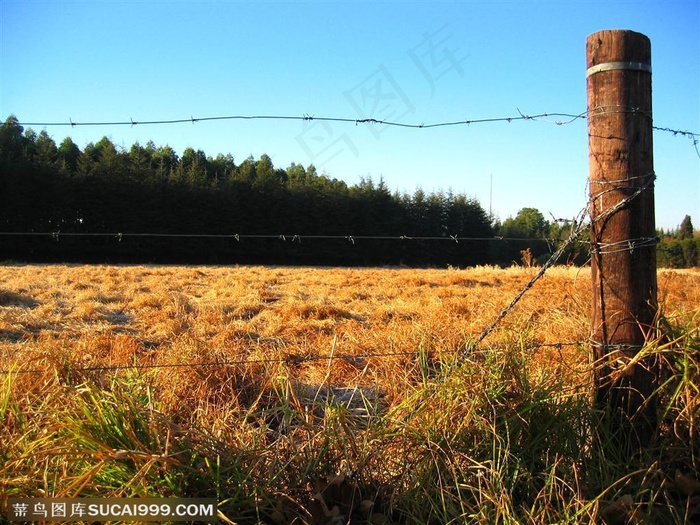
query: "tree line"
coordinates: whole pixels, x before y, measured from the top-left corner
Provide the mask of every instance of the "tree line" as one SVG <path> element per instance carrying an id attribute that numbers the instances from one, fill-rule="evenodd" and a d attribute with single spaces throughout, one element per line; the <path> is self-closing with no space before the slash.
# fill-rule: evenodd
<path id="1" fill-rule="evenodd" d="M 657 252 L 657 265 L 661 267 L 676 268 L 687 268 L 700 266 L 700 232 L 696 232 L 693 227 L 691 217 L 686 215 L 678 228 L 674 230 L 666 231 L 660 230 L 657 234 L 659 241 Z"/>
<path id="2" fill-rule="evenodd" d="M 169 146 L 135 143 L 128 149 L 118 148 L 107 136 L 80 149 L 69 136 L 57 145 L 47 132 L 23 128 L 13 114 L 0 127 L 0 232 L 16 232 L 24 235 L 3 235 L 0 239 L 0 258 L 33 261 L 289 264 L 346 265 L 470 266 L 480 264 L 536 263 L 557 248 L 557 242 L 569 236 L 570 224 L 550 223 L 535 208 L 523 208 L 515 218 L 495 222 L 474 198 L 449 192 L 392 193 L 383 181 L 366 177 L 353 186 L 295 162 L 284 169 L 275 166 L 268 154 L 256 159 L 249 157 L 237 164 L 230 154 L 207 155 L 204 151 L 187 147 L 180 156 Z M 585 264 L 587 247 L 584 239 L 566 254 L 567 262 Z M 208 236 L 241 234 L 240 238 Z M 133 236 L 144 232 L 161 236 Z M 170 238 L 168 234 L 192 236 Z"/>

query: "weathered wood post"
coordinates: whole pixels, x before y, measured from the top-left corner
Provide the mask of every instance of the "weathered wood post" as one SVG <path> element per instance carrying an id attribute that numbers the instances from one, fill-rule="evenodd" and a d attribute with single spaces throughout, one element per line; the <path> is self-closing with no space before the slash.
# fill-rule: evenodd
<path id="1" fill-rule="evenodd" d="M 595 404 L 604 411 L 620 445 L 637 449 L 647 444 L 656 425 L 656 407 L 651 397 L 657 376 L 656 364 L 651 359 L 641 359 L 639 353 L 646 341 L 653 338 L 657 310 L 656 241 L 654 210 L 654 179 L 652 142 L 651 46 L 647 36 L 628 30 L 605 30 L 590 35 L 587 40 L 587 86 L 591 236 L 593 301 L 591 341 L 596 362 L 594 368 Z"/>

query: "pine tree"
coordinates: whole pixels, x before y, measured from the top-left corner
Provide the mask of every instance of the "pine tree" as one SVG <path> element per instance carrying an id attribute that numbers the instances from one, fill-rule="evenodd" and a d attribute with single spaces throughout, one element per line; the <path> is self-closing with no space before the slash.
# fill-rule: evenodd
<path id="1" fill-rule="evenodd" d="M 681 240 L 688 239 L 693 239 L 694 231 L 690 215 L 686 215 L 681 223 L 677 236 L 677 239 Z"/>

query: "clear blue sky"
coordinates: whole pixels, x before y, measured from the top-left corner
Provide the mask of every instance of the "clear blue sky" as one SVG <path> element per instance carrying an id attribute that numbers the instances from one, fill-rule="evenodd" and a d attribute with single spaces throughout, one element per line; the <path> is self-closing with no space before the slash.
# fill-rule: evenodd
<path id="1" fill-rule="evenodd" d="M 384 119 L 410 123 L 428 123 L 557 112 L 585 113 L 585 42 L 588 35 L 601 29 L 630 29 L 646 34 L 652 43 L 654 125 L 700 133 L 700 10 L 698 1 L 548 1 L 517 2 L 455 1 L 302 2 L 232 1 L 1 1 L 1 119 L 13 113 L 22 122 L 140 121 L 226 115 L 277 115 Z M 45 127 L 58 144 L 69 134 L 81 148 L 106 136 L 126 150 L 135 142 L 172 146 L 180 155 L 188 145 L 211 156 L 230 152 L 237 163 L 267 153 L 278 167 L 315 164 L 320 171 L 354 185 L 363 177 L 383 178 L 390 189 L 412 193 L 418 186 L 427 192 L 439 190 L 468 194 L 503 220 L 524 207 L 536 207 L 547 217 L 574 217 L 586 203 L 588 164 L 586 120 L 566 124 L 520 121 L 419 130 L 311 121 L 219 121 L 157 126 Z M 654 135 L 658 227 L 675 228 L 688 213 L 700 229 L 700 159 L 690 139 L 658 131 Z"/>

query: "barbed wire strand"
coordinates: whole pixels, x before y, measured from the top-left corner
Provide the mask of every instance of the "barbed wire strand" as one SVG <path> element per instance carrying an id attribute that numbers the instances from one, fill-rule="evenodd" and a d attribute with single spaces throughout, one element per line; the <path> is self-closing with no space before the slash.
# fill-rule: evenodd
<path id="1" fill-rule="evenodd" d="M 132 127 L 139 126 L 164 125 L 233 120 L 275 120 L 298 121 L 313 121 L 337 123 L 366 124 L 372 124 L 412 129 L 425 129 L 486 123 L 509 122 L 525 120 L 535 120 L 553 117 L 569 119 L 555 122 L 559 125 L 568 124 L 576 120 L 586 117 L 586 113 L 579 114 L 561 113 L 543 113 L 535 115 L 526 115 L 518 110 L 519 114 L 511 116 L 473 119 L 465 119 L 432 123 L 406 123 L 388 120 L 372 118 L 327 117 L 305 114 L 301 116 L 289 115 L 238 115 L 169 119 L 142 121 L 136 121 L 132 119 L 120 121 L 101 121 L 75 122 L 71 119 L 67 122 L 17 122 L 22 126 L 61 127 L 73 127 L 128 126 Z"/>
<path id="2" fill-rule="evenodd" d="M 479 337 L 465 348 L 461 355 L 462 359 L 473 352 L 478 346 L 512 310 L 529 289 L 534 285 L 559 258 L 570 245 L 577 241 L 584 228 L 590 226 L 584 219 L 589 217 L 591 225 L 606 220 L 623 208 L 652 186 L 656 178 L 656 173 L 652 172 L 638 177 L 631 177 L 631 179 L 645 179 L 643 184 L 637 187 L 635 192 L 619 201 L 618 203 L 595 216 L 591 216 L 592 204 L 602 193 L 606 193 L 611 190 L 605 190 L 600 194 L 592 195 L 587 204 L 581 211 L 574 222 L 570 236 L 561 246 L 543 265 L 534 277 L 520 290 L 509 304 L 501 312 L 491 324 L 486 327 Z M 607 244 L 601 244 L 595 241 L 591 241 L 590 253 L 615 253 L 619 251 L 632 251 L 637 248 L 644 247 L 655 247 L 658 241 L 656 238 L 650 239 L 645 238 L 641 239 L 629 239 Z M 623 181 L 610 181 L 610 183 L 630 181 Z"/>
<path id="3" fill-rule="evenodd" d="M 456 243 L 460 241 L 473 242 L 542 242 L 553 244 L 563 241 L 561 239 L 547 238 L 540 237 L 536 238 L 529 238 L 498 236 L 490 237 L 472 237 L 455 235 L 443 236 L 398 235 L 388 236 L 356 235 L 278 234 L 210 234 L 182 233 L 168 233 L 144 232 L 140 233 L 118 232 L 65 232 L 59 231 L 27 232 L 12 231 L 6 232 L 0 232 L 0 236 L 39 237 L 52 237 L 55 241 L 63 237 L 102 237 L 113 238 L 119 241 L 129 237 L 140 238 L 181 238 L 226 239 L 239 241 L 247 239 L 273 239 L 301 243 L 303 239 L 320 240 L 345 240 L 354 244 L 356 240 L 389 240 L 412 241 L 448 241 Z"/>
<path id="4" fill-rule="evenodd" d="M 398 357 L 419 357 L 420 351 L 406 351 L 404 352 L 370 353 L 358 354 L 327 354 L 307 356 L 290 355 L 276 358 L 239 359 L 194 362 L 137 364 L 78 366 L 65 366 L 66 371 L 83 373 L 90 372 L 113 372 L 127 370 L 144 370 L 182 368 L 204 368 L 261 365 L 279 363 L 285 363 L 291 365 L 297 365 L 308 362 L 340 360 L 352 362 L 368 359 Z M 581 346 L 586 345 L 588 341 L 575 341 L 548 343 L 544 343 L 536 341 L 530 341 L 525 345 L 529 348 L 555 348 L 560 350 L 565 347 Z M 19 368 L 15 370 L 1 369 L 0 375 L 23 374 L 35 375 L 47 373 L 52 370 L 45 368 L 37 368 L 23 369 Z"/>
<path id="5" fill-rule="evenodd" d="M 56 127 L 71 127 L 140 126 L 173 125 L 188 123 L 194 124 L 204 122 L 243 120 L 245 121 L 264 120 L 341 123 L 358 125 L 362 124 L 379 125 L 409 129 L 428 129 L 490 123 L 510 123 L 516 121 L 536 121 L 561 126 L 571 124 L 578 120 L 586 119 L 608 113 L 633 113 L 651 117 L 649 113 L 636 108 L 621 106 L 600 106 L 580 113 L 550 112 L 528 115 L 517 109 L 518 114 L 510 116 L 456 120 L 430 123 L 408 123 L 374 118 L 326 117 L 307 114 L 299 115 L 234 115 L 203 117 L 196 117 L 153 120 L 144 120 L 100 121 L 74 122 L 70 117 L 68 121 L 54 122 L 17 122 L 23 126 Z M 666 127 L 652 126 L 654 130 L 688 138 L 692 141 L 696 153 L 700 159 L 700 133 Z M 548 120 L 552 118 L 559 120 Z"/>
<path id="6" fill-rule="evenodd" d="M 599 106 L 590 110 L 578 113 L 556 112 L 547 112 L 531 115 L 526 114 L 517 109 L 518 114 L 509 116 L 454 120 L 431 123 L 409 123 L 373 118 L 329 117 L 317 116 L 308 114 L 300 115 L 235 115 L 152 120 L 141 121 L 132 119 L 119 121 L 98 121 L 76 122 L 71 119 L 60 122 L 17 122 L 23 126 L 61 127 L 106 126 L 138 126 L 165 125 L 189 123 L 193 124 L 204 122 L 234 120 L 268 120 L 311 121 L 360 124 L 373 124 L 411 129 L 426 129 L 477 124 L 522 121 L 544 121 L 549 118 L 559 118 L 565 120 L 545 121 L 555 125 L 568 125 L 580 119 L 584 119 L 612 112 L 606 107 Z M 700 133 L 696 133 L 667 127 L 652 126 L 654 130 L 695 138 L 700 138 Z M 631 107 L 615 106 L 615 113 L 634 113 L 648 115 L 648 113 Z"/>
<path id="7" fill-rule="evenodd" d="M 496 327 L 512 310 L 529 289 L 546 273 L 549 268 L 557 262 L 567 248 L 576 241 L 583 230 L 587 225 L 584 219 L 588 213 L 588 206 L 585 206 L 578 215 L 574 222 L 571 233 L 567 239 L 553 255 L 546 261 L 535 275 L 516 295 L 508 305 L 499 314 L 492 323 L 488 325 L 478 337 L 462 351 L 461 356 L 463 358 L 472 353 Z"/>

